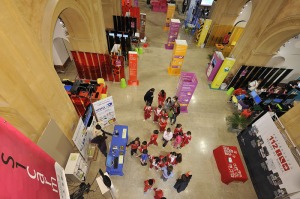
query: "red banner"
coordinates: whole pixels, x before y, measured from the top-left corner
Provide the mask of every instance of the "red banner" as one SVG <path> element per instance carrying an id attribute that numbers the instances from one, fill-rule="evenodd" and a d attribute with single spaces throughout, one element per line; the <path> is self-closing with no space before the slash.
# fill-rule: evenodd
<path id="1" fill-rule="evenodd" d="M 138 79 L 137 78 L 137 61 L 138 55 L 137 57 L 137 52 L 133 51 L 129 51 L 128 54 L 129 76 L 128 85 L 133 85 L 137 86 L 139 83 Z"/>
<path id="2" fill-rule="evenodd" d="M 0 165 L 0 198 L 5 199 L 33 198 L 48 199 L 62 199 L 69 198 L 69 194 L 63 169 L 47 154 L 35 144 L 2 118 L 0 118 L 0 138 L 1 142 L 0 149 L 1 156 Z"/>

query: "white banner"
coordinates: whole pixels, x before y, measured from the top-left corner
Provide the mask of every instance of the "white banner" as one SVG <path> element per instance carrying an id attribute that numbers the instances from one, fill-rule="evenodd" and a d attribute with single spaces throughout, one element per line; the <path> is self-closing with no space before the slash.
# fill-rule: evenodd
<path id="1" fill-rule="evenodd" d="M 282 194 L 291 193 L 300 191 L 300 168 L 289 148 L 282 135 L 275 124 L 271 117 L 269 113 L 267 113 L 253 124 L 252 128 L 258 139 L 256 144 L 262 148 L 259 151 L 261 157 L 266 158 L 265 164 L 267 169 L 273 173 L 268 176 L 268 181 L 275 186 L 279 186 L 281 190 L 276 190 Z M 300 194 L 297 194 L 289 198 L 299 198 Z"/>
<path id="2" fill-rule="evenodd" d="M 88 150 L 89 144 L 92 138 L 92 133 L 89 129 L 88 131 L 84 125 L 82 118 L 80 117 L 78 124 L 72 139 L 74 143 L 78 149 L 80 153 L 87 162 L 88 158 Z"/>
<path id="3" fill-rule="evenodd" d="M 116 120 L 115 112 L 114 107 L 112 96 L 111 96 L 104 99 L 94 102 L 93 104 L 96 116 L 98 120 L 98 122 L 102 124 L 101 126 L 104 127 L 109 126 L 107 125 L 113 124 Z"/>

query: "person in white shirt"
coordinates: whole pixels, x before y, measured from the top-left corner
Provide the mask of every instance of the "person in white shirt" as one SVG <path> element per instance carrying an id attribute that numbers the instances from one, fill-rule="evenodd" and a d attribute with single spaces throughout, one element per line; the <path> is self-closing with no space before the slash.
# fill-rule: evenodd
<path id="1" fill-rule="evenodd" d="M 171 130 L 171 128 L 166 128 L 168 129 L 164 132 L 163 137 L 164 144 L 163 142 L 163 147 L 165 147 L 169 141 L 173 138 L 173 134 Z"/>
<path id="2" fill-rule="evenodd" d="M 261 80 L 255 80 L 251 82 L 248 84 L 248 89 L 251 91 L 256 90 L 259 85 L 261 82 Z"/>

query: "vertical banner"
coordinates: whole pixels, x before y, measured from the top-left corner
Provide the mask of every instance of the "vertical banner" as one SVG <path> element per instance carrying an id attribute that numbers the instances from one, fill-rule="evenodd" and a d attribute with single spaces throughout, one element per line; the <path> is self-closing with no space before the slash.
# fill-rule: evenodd
<path id="1" fill-rule="evenodd" d="M 212 21 L 211 19 L 206 19 L 203 26 L 200 36 L 197 43 L 197 46 L 202 46 L 200 45 L 204 44 L 204 42 L 205 40 L 211 25 Z"/>
<path id="2" fill-rule="evenodd" d="M 63 168 L 45 152 L 10 124 L 2 118 L 0 118 L 0 138 L 1 142 L 0 149 L 1 154 L 0 171 L 1 178 L 0 179 L 0 198 L 4 199 L 13 198 L 11 199 L 24 198 L 32 198 L 55 199 L 69 199 L 69 193 Z"/>
<path id="3" fill-rule="evenodd" d="M 172 57 L 172 59 L 168 68 L 168 74 L 171 75 L 180 75 L 181 69 L 183 64 L 184 58 L 185 57 L 188 45 L 186 41 L 187 40 L 175 40 L 175 46 L 173 50 Z"/>
<path id="4" fill-rule="evenodd" d="M 173 18 L 175 10 L 175 4 L 170 4 L 169 2 L 166 16 L 166 22 L 164 27 L 164 31 L 170 30 L 169 29 L 170 23 L 172 18 Z"/>
<path id="5" fill-rule="evenodd" d="M 140 16 L 140 22 L 141 20 L 140 29 L 140 38 L 141 40 L 144 39 L 145 35 L 146 30 L 145 32 L 146 24 L 146 14 L 145 13 L 141 13 Z"/>
<path id="6" fill-rule="evenodd" d="M 235 59 L 231 58 L 226 58 L 223 62 L 219 70 L 212 83 L 211 84 L 211 88 L 215 89 L 219 89 L 219 88 L 228 74 L 230 70 L 234 64 L 235 63 Z"/>
<path id="7" fill-rule="evenodd" d="M 93 105 L 95 112 L 97 118 L 100 123 L 105 127 L 109 125 L 114 123 L 116 120 L 114 105 L 113 100 L 111 95 L 110 97 L 108 97 L 93 103 Z"/>
<path id="8" fill-rule="evenodd" d="M 133 51 L 129 51 L 128 54 L 129 71 L 129 76 L 128 85 L 138 86 L 139 84 L 139 82 L 137 78 L 137 63 L 138 65 L 137 61 L 138 55 L 137 57 L 137 52 Z"/>
<path id="9" fill-rule="evenodd" d="M 174 47 L 175 40 L 177 39 L 179 33 L 180 25 L 180 20 L 178 19 L 171 19 L 170 28 L 168 37 L 168 41 L 166 45 L 165 43 L 165 49 L 172 50 Z"/>
<path id="10" fill-rule="evenodd" d="M 208 65 L 206 73 L 208 80 L 209 81 L 213 81 L 213 80 L 222 64 L 224 60 L 224 57 L 222 53 L 223 52 L 215 51 L 211 60 L 209 64 Z"/>
<path id="11" fill-rule="evenodd" d="M 180 109 L 182 113 L 186 113 L 188 112 L 187 108 L 195 90 L 197 86 L 198 82 L 197 78 L 195 73 L 185 72 L 181 72 L 181 73 L 177 87 L 176 97 L 177 96 L 178 96 L 178 100 L 180 104 Z"/>

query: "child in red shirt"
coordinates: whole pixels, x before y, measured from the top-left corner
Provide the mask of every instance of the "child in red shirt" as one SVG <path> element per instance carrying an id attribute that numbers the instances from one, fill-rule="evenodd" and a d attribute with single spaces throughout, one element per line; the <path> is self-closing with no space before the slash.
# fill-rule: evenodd
<path id="1" fill-rule="evenodd" d="M 144 193 L 148 193 L 146 192 L 151 189 L 155 182 L 155 179 L 147 179 L 149 180 L 145 180 L 144 183 Z"/>
<path id="2" fill-rule="evenodd" d="M 162 106 L 164 105 L 164 102 L 166 98 L 166 92 L 163 90 L 161 90 L 158 94 L 158 104 Z"/>
<path id="3" fill-rule="evenodd" d="M 179 132 L 180 134 L 180 132 L 183 133 L 182 125 L 181 124 L 177 124 L 174 130 L 173 137 L 174 140 Z"/>
<path id="4" fill-rule="evenodd" d="M 135 140 L 126 145 L 127 147 L 130 146 L 131 146 L 131 156 L 135 153 L 137 156 L 137 150 L 140 145 L 139 137 L 138 136 Z"/>
<path id="5" fill-rule="evenodd" d="M 166 199 L 163 195 L 163 191 L 160 189 L 154 188 L 153 191 L 154 189 L 155 193 L 154 199 Z"/>
<path id="6" fill-rule="evenodd" d="M 151 117 L 152 106 L 151 108 L 150 103 L 147 103 L 145 107 L 144 108 L 144 120 L 142 121 L 145 121 Z"/>
<path id="7" fill-rule="evenodd" d="M 188 142 L 190 142 L 192 138 L 191 133 L 190 131 L 186 131 L 188 132 L 184 134 L 183 137 L 182 142 L 180 146 L 180 148 L 184 147 L 186 145 L 190 143 Z"/>
<path id="8" fill-rule="evenodd" d="M 151 134 L 150 140 L 148 144 L 148 146 L 151 144 L 153 144 L 157 146 L 158 146 L 157 140 L 159 132 L 158 130 L 154 130 L 152 136 Z"/>
<path id="9" fill-rule="evenodd" d="M 154 112 L 153 123 L 158 122 L 158 120 L 160 117 L 162 113 L 162 107 L 160 104 L 158 107 L 154 109 Z"/>
<path id="10" fill-rule="evenodd" d="M 142 145 L 140 145 L 138 149 L 139 149 L 140 153 L 143 153 L 143 150 L 147 149 L 147 145 L 148 147 L 147 142 L 148 141 L 144 141 L 143 140 Z"/>
<path id="11" fill-rule="evenodd" d="M 160 132 L 163 133 L 164 132 L 167 125 L 167 119 L 165 117 L 161 117 L 159 120 L 159 122 Z"/>
<path id="12" fill-rule="evenodd" d="M 151 156 L 151 154 L 149 158 L 150 164 L 150 165 L 149 169 L 152 169 L 154 167 L 157 172 L 159 169 L 160 158 L 155 156 Z"/>

